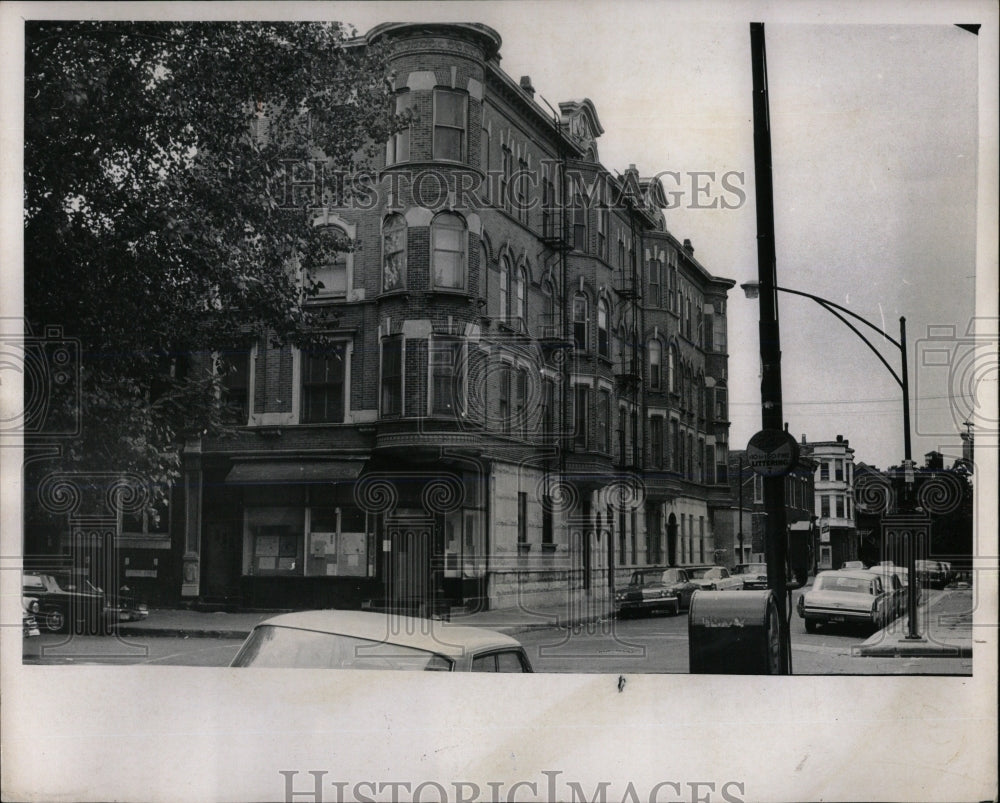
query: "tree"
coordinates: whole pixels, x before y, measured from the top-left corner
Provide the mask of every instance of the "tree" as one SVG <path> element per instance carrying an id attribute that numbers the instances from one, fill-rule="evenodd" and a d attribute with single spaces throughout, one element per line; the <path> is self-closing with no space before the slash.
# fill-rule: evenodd
<path id="1" fill-rule="evenodd" d="M 352 39 L 353 32 L 338 23 L 29 22 L 26 26 L 25 88 L 24 249 L 26 323 L 36 336 L 54 324 L 80 343 L 79 408 L 74 393 L 48 400 L 57 415 L 82 417 L 80 436 L 63 441 L 62 468 L 139 473 L 160 490 L 177 476 L 181 462 L 176 445 L 183 436 L 224 431 L 226 423 L 218 399 L 218 376 L 203 370 L 185 370 L 211 351 L 248 340 L 248 333 L 263 333 L 283 343 L 316 339 L 314 316 L 302 301 L 318 288 L 308 272 L 347 246 L 311 224 L 307 206 L 319 206 L 325 199 L 289 197 L 290 165 L 310 166 L 317 157 L 328 172 L 363 168 L 395 128 L 382 49 Z M 304 284 L 293 266 L 305 269 Z"/>

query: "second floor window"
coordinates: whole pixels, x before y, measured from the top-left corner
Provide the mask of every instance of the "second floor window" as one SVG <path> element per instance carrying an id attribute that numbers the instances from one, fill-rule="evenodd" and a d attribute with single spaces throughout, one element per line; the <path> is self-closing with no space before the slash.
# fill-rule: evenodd
<path id="1" fill-rule="evenodd" d="M 503 256 L 500 260 L 500 266 L 498 288 L 498 317 L 502 320 L 506 320 L 509 314 L 508 307 L 509 303 L 511 270 L 507 257 Z"/>
<path id="2" fill-rule="evenodd" d="M 410 127 L 407 119 L 407 126 L 402 128 L 389 138 L 387 145 L 386 160 L 386 166 L 410 160 Z M 412 113 L 412 100 L 409 92 L 396 96 L 395 109 L 396 115 L 409 117 Z"/>
<path id="3" fill-rule="evenodd" d="M 323 351 L 302 353 L 302 412 L 301 419 L 303 423 L 343 423 L 345 415 L 345 387 L 347 352 L 346 344 L 341 343 L 332 345 Z"/>
<path id="4" fill-rule="evenodd" d="M 575 347 L 579 350 L 586 350 L 588 347 L 588 335 L 587 337 L 589 311 L 587 298 L 581 294 L 577 294 L 574 298 L 573 307 L 573 332 Z"/>
<path id="5" fill-rule="evenodd" d="M 608 323 L 608 311 L 607 302 L 602 298 L 598 303 L 598 352 L 600 356 L 607 358 L 610 356 L 609 346 Z"/>
<path id="6" fill-rule="evenodd" d="M 577 385 L 575 389 L 575 419 L 574 442 L 577 448 L 582 449 L 588 449 L 589 413 L 589 387 L 585 385 Z"/>
<path id="7" fill-rule="evenodd" d="M 655 340 L 651 340 L 648 346 L 649 360 L 649 379 L 650 387 L 655 390 L 660 389 L 662 380 L 661 375 L 662 347 L 659 341 Z"/>
<path id="8" fill-rule="evenodd" d="M 402 338 L 398 337 L 384 338 L 382 346 L 381 379 L 381 412 L 383 416 L 399 415 L 402 411 Z"/>
<path id="9" fill-rule="evenodd" d="M 466 272 L 466 229 L 464 221 L 459 215 L 452 213 L 441 213 L 434 218 L 431 225 L 432 271 L 433 283 L 436 288 L 457 289 L 464 289 Z"/>
<path id="10" fill-rule="evenodd" d="M 433 158 L 454 161 L 465 161 L 465 142 L 467 103 L 467 96 L 457 92 L 439 89 L 434 91 L 434 111 Z"/>
<path id="11" fill-rule="evenodd" d="M 383 227 L 383 279 L 382 283 L 383 291 L 404 290 L 406 283 L 407 227 L 403 215 L 393 214 L 386 218 Z"/>
<path id="12" fill-rule="evenodd" d="M 454 415 L 461 411 L 464 398 L 464 382 L 463 347 L 461 340 L 446 338 L 435 338 L 430 345 L 429 361 L 430 379 L 429 383 L 430 391 L 429 410 L 432 415 Z"/>
<path id="13" fill-rule="evenodd" d="M 527 291 L 527 273 L 524 267 L 517 269 L 515 284 L 515 298 L 514 296 L 515 307 L 513 313 L 514 317 L 526 323 L 527 317 L 526 297 Z"/>
<path id="14" fill-rule="evenodd" d="M 650 457 L 653 468 L 663 468 L 663 418 L 657 416 L 650 419 Z"/>
<path id="15" fill-rule="evenodd" d="M 248 350 L 234 350 L 220 354 L 218 362 L 218 371 L 222 378 L 221 382 L 223 391 L 222 401 L 227 406 L 227 411 L 238 425 L 245 425 L 248 419 L 250 407 L 250 361 L 253 354 Z"/>
<path id="16" fill-rule="evenodd" d="M 573 207 L 573 248 L 584 253 L 587 249 L 587 211 L 583 194 L 577 192 L 574 196 Z"/>
<path id="17" fill-rule="evenodd" d="M 829 463 L 826 461 L 820 461 L 820 480 L 825 481 L 829 480 Z"/>
<path id="18" fill-rule="evenodd" d="M 601 449 L 606 453 L 610 453 L 611 449 L 611 395 L 607 390 L 602 390 L 599 397 L 597 425 L 598 438 L 601 445 Z"/>

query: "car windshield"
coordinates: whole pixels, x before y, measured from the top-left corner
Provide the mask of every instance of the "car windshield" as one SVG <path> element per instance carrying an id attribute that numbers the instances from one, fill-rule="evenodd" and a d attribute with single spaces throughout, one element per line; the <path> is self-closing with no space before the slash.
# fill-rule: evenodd
<path id="1" fill-rule="evenodd" d="M 660 582 L 664 573 L 660 570 L 655 571 L 643 572 L 634 572 L 630 581 L 630 585 L 637 586 L 647 585 Z"/>
<path id="2" fill-rule="evenodd" d="M 677 569 L 668 569 L 662 573 L 662 581 L 665 583 L 671 583 L 682 582 L 684 579 L 682 572 Z"/>
<path id="3" fill-rule="evenodd" d="M 94 586 L 87 578 L 64 574 L 57 574 L 52 576 L 59 586 L 66 591 L 77 591 L 89 593 L 101 593 L 101 590 Z"/>
<path id="4" fill-rule="evenodd" d="M 232 663 L 233 667 L 365 669 L 425 671 L 452 671 L 452 661 L 438 654 L 416 648 L 336 634 L 268 625 L 256 627 Z"/>
<path id="5" fill-rule="evenodd" d="M 755 563 L 735 567 L 735 573 L 740 574 L 754 574 L 767 575 L 767 569 L 766 564 L 760 563 Z"/>
<path id="6" fill-rule="evenodd" d="M 828 575 L 817 578 L 814 585 L 815 590 L 821 589 L 828 591 L 869 594 L 870 592 L 870 580 L 848 576 L 842 576 Z"/>

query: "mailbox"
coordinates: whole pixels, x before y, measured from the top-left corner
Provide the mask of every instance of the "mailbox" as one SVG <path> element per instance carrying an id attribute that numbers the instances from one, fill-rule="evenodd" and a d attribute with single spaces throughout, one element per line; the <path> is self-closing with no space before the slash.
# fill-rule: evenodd
<path id="1" fill-rule="evenodd" d="M 780 666 L 780 647 L 778 610 L 772 591 L 699 591 L 692 596 L 689 612 L 689 671 L 694 674 L 707 673 L 738 674 L 778 674 Z"/>

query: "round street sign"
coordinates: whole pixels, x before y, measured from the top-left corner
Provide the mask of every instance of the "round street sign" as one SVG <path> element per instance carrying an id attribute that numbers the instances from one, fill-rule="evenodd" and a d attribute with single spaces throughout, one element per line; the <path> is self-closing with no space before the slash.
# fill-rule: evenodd
<path id="1" fill-rule="evenodd" d="M 754 472 L 765 477 L 783 476 L 789 473 L 798 461 L 800 452 L 796 439 L 784 430 L 763 430 L 756 433 L 749 441 L 746 452 L 749 465 Z"/>

